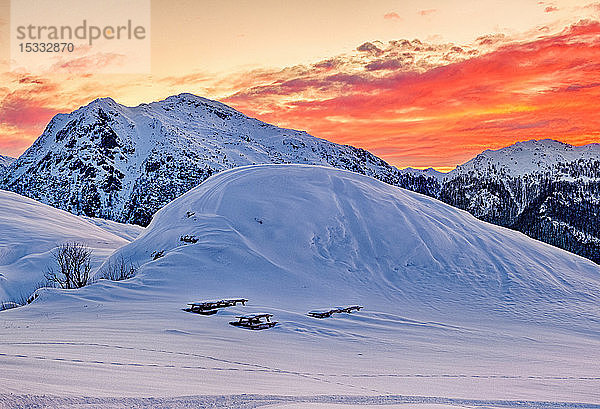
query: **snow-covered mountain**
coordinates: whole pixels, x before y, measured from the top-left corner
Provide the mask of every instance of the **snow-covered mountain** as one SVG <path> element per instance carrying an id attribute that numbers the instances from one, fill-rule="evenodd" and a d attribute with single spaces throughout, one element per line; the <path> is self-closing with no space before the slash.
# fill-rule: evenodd
<path id="1" fill-rule="evenodd" d="M 138 226 L 119 225 L 113 222 L 108 227 L 102 228 L 79 217 L 14 193 L 0 190 L 0 302 L 13 301 L 20 301 L 27 298 L 40 283 L 44 281 L 44 272 L 52 263 L 51 253 L 57 246 L 69 242 L 83 243 L 92 250 L 92 266 L 97 267 L 116 249 L 128 243 L 133 236 L 137 236 L 143 229 Z"/>
<path id="2" fill-rule="evenodd" d="M 585 259 L 531 239 L 518 232 L 484 223 L 465 212 L 428 197 L 394 187 L 355 173 L 321 167 L 298 165 L 263 165 L 236 169 L 218 174 L 161 209 L 141 236 L 114 254 L 142 264 L 142 277 L 165 280 L 165 285 L 178 287 L 174 292 L 195 292 L 192 283 L 202 281 L 202 291 L 216 297 L 224 288 L 237 290 L 240 285 L 255 299 L 297 302 L 293 298 L 329 300 L 334 303 L 375 303 L 374 299 L 399 302 L 416 311 L 454 306 L 466 314 L 469 309 L 479 314 L 480 309 L 510 314 L 528 320 L 552 316 L 558 320 L 571 317 L 581 325 L 589 311 L 591 298 L 600 302 L 600 267 Z M 165 257 L 153 261 L 157 252 Z M 556 304 L 556 299 L 564 299 L 566 304 Z"/>
<path id="3" fill-rule="evenodd" d="M 600 170 L 598 163 L 600 159 L 600 143 L 577 146 L 549 139 L 543 140 L 531 140 L 523 142 L 518 142 L 510 146 L 496 150 L 486 150 L 469 161 L 449 173 L 453 175 L 462 174 L 474 174 L 486 176 L 491 173 L 506 174 L 514 177 L 542 173 L 551 173 L 556 179 L 571 180 L 578 178 L 587 178 L 598 179 Z M 579 164 L 580 170 L 574 169 L 568 169 L 575 163 Z"/>
<path id="4" fill-rule="evenodd" d="M 42 290 L 34 304 L 1 313 L 0 337 L 2 346 L 0 384 L 8 392 L 74 396 L 150 396 L 259 394 L 284 396 L 345 395 L 425 396 L 496 400 L 472 405 L 463 400 L 458 407 L 582 408 L 590 406 L 531 401 L 599 402 L 597 383 L 600 362 L 597 358 L 600 341 L 600 267 L 589 260 L 532 239 L 519 232 L 480 221 L 468 213 L 433 199 L 351 172 L 309 165 L 258 165 L 223 171 L 162 208 L 139 238 L 116 251 L 111 257 L 132 260 L 140 264 L 136 278 L 118 282 L 102 281 L 77 291 Z M 245 296 L 250 302 L 206 316 L 182 312 L 187 302 Z M 270 312 L 280 324 L 266 331 L 248 331 L 228 325 L 238 314 Z M 365 306 L 361 311 L 320 320 L 306 315 L 309 310 L 350 304 Z M 195 404 L 192 396 L 176 407 L 226 407 L 257 406 L 218 401 L 205 405 Z M 437 397 L 428 407 L 445 407 L 455 401 Z M 497 399 L 520 400 L 509 406 Z M 132 400 L 111 406 L 132 407 Z M 100 406 L 95 399 L 85 403 Z M 42 364 L 45 377 L 38 376 Z"/>
<path id="5" fill-rule="evenodd" d="M 146 225 L 156 211 L 170 201 L 194 187 L 213 174 L 237 166 L 265 163 L 302 163 L 327 165 L 355 171 L 394 183 L 398 171 L 370 153 L 350 146 L 343 146 L 312 137 L 304 132 L 279 128 L 248 117 L 221 103 L 189 94 L 171 96 L 163 101 L 127 108 L 109 98 L 99 99 L 69 114 L 59 114 L 53 118 L 42 135 L 13 165 L 0 184 L 7 189 L 73 213 L 131 223 Z"/>
<path id="6" fill-rule="evenodd" d="M 497 150 L 487 150 L 444 176 L 412 170 L 404 178 L 400 178 L 400 186 L 415 190 L 414 180 L 418 181 L 418 190 L 454 206 L 468 211 L 480 219 L 520 231 L 532 237 L 600 262 L 600 144 L 591 144 L 578 147 L 551 140 L 530 140 Z"/>
<path id="7" fill-rule="evenodd" d="M 326 165 L 368 175 L 388 183 L 431 196 L 468 211 L 483 220 L 518 230 L 538 239 L 600 262 L 600 145 L 594 144 L 578 147 L 550 140 L 522 142 L 496 151 L 486 151 L 446 175 L 434 170 L 396 169 L 365 150 L 335 144 L 298 131 L 279 128 L 248 117 L 223 104 L 189 94 L 181 94 L 156 102 L 135 107 L 125 107 L 108 98 L 99 99 L 69 114 L 56 115 L 36 142 L 3 173 L 0 165 L 0 187 L 35 199 L 75 214 L 143 225 L 147 225 L 155 212 L 170 201 L 191 189 L 215 173 L 238 166 L 274 163 L 293 163 Z"/>

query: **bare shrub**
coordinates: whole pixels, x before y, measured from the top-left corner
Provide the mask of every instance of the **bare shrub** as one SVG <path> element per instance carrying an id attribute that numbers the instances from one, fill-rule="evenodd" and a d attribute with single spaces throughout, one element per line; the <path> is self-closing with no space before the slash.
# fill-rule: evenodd
<path id="1" fill-rule="evenodd" d="M 113 281 L 119 281 L 128 279 L 134 277 L 139 265 L 137 265 L 124 258 L 122 254 L 114 260 L 110 260 L 96 278 L 101 279 L 105 279 Z"/>
<path id="2" fill-rule="evenodd" d="M 49 283 L 64 289 L 73 289 L 83 287 L 90 283 L 91 265 L 91 260 L 92 250 L 88 247 L 81 243 L 74 242 L 61 245 L 51 253 L 55 266 L 48 267 L 45 273 L 45 277 Z"/>

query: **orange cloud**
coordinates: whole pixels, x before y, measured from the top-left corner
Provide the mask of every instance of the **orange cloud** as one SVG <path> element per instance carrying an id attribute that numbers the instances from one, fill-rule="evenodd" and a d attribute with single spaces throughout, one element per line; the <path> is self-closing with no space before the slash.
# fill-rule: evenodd
<path id="1" fill-rule="evenodd" d="M 362 53 L 368 53 L 369 58 L 359 60 L 349 57 L 332 72 L 305 71 L 298 75 L 280 72 L 277 80 L 260 85 L 250 86 L 259 82 L 247 77 L 249 88 L 230 97 L 226 101 L 247 113 L 281 125 L 306 129 L 313 134 L 342 143 L 348 143 L 364 147 L 400 166 L 429 166 L 446 167 L 461 163 L 486 147 L 498 148 L 524 139 L 549 137 L 576 144 L 600 141 L 600 120 L 595 113 L 597 99 L 600 95 L 600 23 L 585 20 L 556 34 L 525 42 L 502 42 L 492 51 L 480 55 L 477 50 L 447 45 L 443 51 L 430 50 L 431 59 L 418 55 L 421 49 L 431 49 L 431 45 L 406 42 L 389 49 L 379 46 L 361 46 Z M 404 55 L 401 47 L 413 51 Z"/>
<path id="2" fill-rule="evenodd" d="M 575 144 L 600 142 L 600 119 L 596 113 L 600 87 L 600 22 L 583 21 L 554 34 L 536 31 L 528 41 L 492 34 L 478 38 L 472 45 L 434 44 L 418 40 L 374 41 L 362 44 L 354 52 L 330 57 L 312 64 L 291 66 L 281 69 L 260 69 L 215 77 L 201 72 L 159 78 L 122 76 L 63 77 L 50 79 L 14 74 L 3 74 L 0 89 L 0 153 L 17 154 L 39 135 L 54 112 L 68 111 L 107 92 L 118 100 L 134 94 L 146 101 L 185 91 L 220 99 L 247 114 L 277 125 L 305 130 L 316 136 L 365 148 L 398 166 L 433 167 L 446 169 L 467 160 L 485 148 L 499 148 L 523 139 L 552 138 Z"/>
<path id="3" fill-rule="evenodd" d="M 427 16 L 432 14 L 436 12 L 438 10 L 436 9 L 424 9 L 426 10 L 421 10 L 417 13 L 422 16 Z"/>
<path id="4" fill-rule="evenodd" d="M 397 19 L 395 20 L 400 20 L 401 18 L 399 14 L 395 12 L 391 12 L 384 15 L 384 19 L 388 19 L 392 20 Z"/>

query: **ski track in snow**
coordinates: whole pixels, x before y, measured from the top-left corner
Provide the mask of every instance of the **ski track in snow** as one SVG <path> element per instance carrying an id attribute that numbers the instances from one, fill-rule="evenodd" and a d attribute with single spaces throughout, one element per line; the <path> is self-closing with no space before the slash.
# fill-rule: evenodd
<path id="1" fill-rule="evenodd" d="M 402 405 L 398 408 L 433 408 L 429 405 L 445 405 L 444 407 L 500 409 L 505 408 L 540 409 L 598 409 L 600 405 L 594 404 L 567 402 L 486 400 L 459 399 L 443 397 L 393 395 L 370 396 L 336 395 L 301 396 L 249 395 L 191 396 L 168 398 L 128 398 L 62 397 L 19 395 L 0 395 L 0 408 L 37 408 L 41 407 L 50 409 L 71 408 L 180 408 L 256 408 L 274 405 L 285 408 L 288 404 L 301 403 L 314 405 L 318 408 L 335 408 L 339 405 L 352 406 L 362 406 L 366 405 L 381 406 Z"/>
<path id="2" fill-rule="evenodd" d="M 149 348 L 138 348 L 116 345 L 97 343 L 69 342 L 0 342 L 0 345 L 60 345 L 73 346 L 96 347 L 169 354 L 210 360 L 245 367 L 243 368 L 231 368 L 189 365 L 168 365 L 152 363 L 124 362 L 114 362 L 94 360 L 67 359 L 63 358 L 35 355 L 0 353 L 0 357 L 6 357 L 42 360 L 50 360 L 64 362 L 109 365 L 146 367 L 192 369 L 223 371 L 268 372 L 310 377 L 370 378 L 379 377 L 420 378 L 447 378 L 518 379 L 561 380 L 600 380 L 600 376 L 554 376 L 530 375 L 526 376 L 495 374 L 470 375 L 457 373 L 444 373 L 432 374 L 418 373 L 414 374 L 404 373 L 390 373 L 380 374 L 340 373 L 336 374 L 319 372 L 315 373 L 293 371 L 245 362 L 223 359 L 204 354 L 200 354 Z"/>
<path id="3" fill-rule="evenodd" d="M 202 366 L 147 363 L 119 362 L 92 360 L 69 359 L 36 355 L 32 356 L 21 354 L 12 354 L 0 353 L 0 357 L 6 357 L 53 361 L 77 364 L 92 364 L 116 366 L 150 367 L 155 368 L 170 368 L 192 370 L 199 370 L 222 371 L 265 372 L 298 376 L 328 383 L 333 383 L 343 386 L 360 389 L 371 392 L 382 393 L 382 391 L 358 386 L 346 383 L 335 382 L 319 377 L 349 377 L 353 375 L 337 375 L 318 373 L 309 373 L 292 371 L 244 362 L 221 359 L 207 355 L 146 348 L 137 348 L 114 345 L 91 343 L 63 342 L 32 343 L 23 342 L 25 343 L 0 343 L 0 345 L 63 345 L 93 347 L 99 347 L 159 353 L 177 355 L 195 358 L 200 358 L 235 365 L 243 366 L 245 368 L 231 368 Z"/>

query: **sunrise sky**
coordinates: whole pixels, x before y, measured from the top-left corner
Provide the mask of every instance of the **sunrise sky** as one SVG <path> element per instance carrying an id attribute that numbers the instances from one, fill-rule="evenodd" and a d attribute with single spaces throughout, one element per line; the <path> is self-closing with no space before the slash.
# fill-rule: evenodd
<path id="1" fill-rule="evenodd" d="M 600 21 L 600 2 L 581 1 L 475 0 L 362 1 L 346 0 L 201 1 L 157 0 L 151 2 L 151 74 L 96 74 L 99 64 L 113 64 L 110 58 L 84 59 L 43 72 L 11 71 L 9 46 L 10 32 L 10 1 L 0 0 L 0 154 L 18 156 L 40 135 L 53 114 L 70 111 L 99 97 L 109 96 L 128 106 L 161 99 L 183 91 L 219 100 L 251 116 L 280 126 L 302 129 L 315 136 L 368 149 L 396 166 L 431 167 L 447 171 L 487 148 L 499 148 L 521 140 L 550 138 L 578 145 L 600 141 Z"/>

